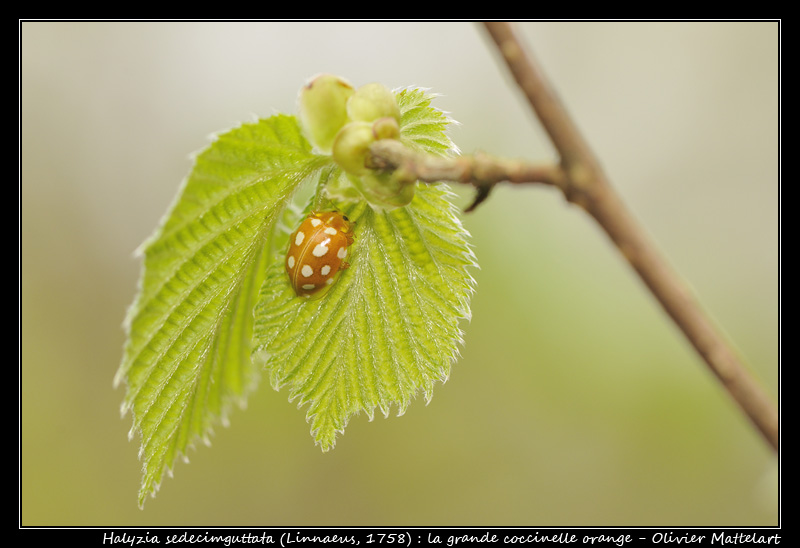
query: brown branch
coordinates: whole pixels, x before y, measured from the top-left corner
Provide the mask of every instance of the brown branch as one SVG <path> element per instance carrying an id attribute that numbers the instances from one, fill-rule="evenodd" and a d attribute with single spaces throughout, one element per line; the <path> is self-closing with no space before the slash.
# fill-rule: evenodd
<path id="1" fill-rule="evenodd" d="M 407 172 L 415 178 L 424 182 L 450 181 L 473 185 L 477 188 L 491 186 L 499 182 L 522 183 L 541 183 L 563 187 L 564 183 L 564 175 L 559 167 L 551 165 L 534 165 L 526 162 L 496 158 L 481 154 L 470 156 L 459 156 L 450 158 L 434 156 L 408 149 L 399 140 L 385 139 L 374 142 L 370 149 L 373 155 L 369 166 L 378 169 L 398 169 Z"/>
<path id="2" fill-rule="evenodd" d="M 779 447 L 779 416 L 775 404 L 739 359 L 702 310 L 682 281 L 669 267 L 613 189 L 594 156 L 540 69 L 528 53 L 508 23 L 492 22 L 484 25 L 503 57 L 512 75 L 546 130 L 561 157 L 562 165 L 567 176 L 565 195 L 585 208 L 603 228 L 725 388 L 776 451 Z"/>
<path id="3" fill-rule="evenodd" d="M 569 201 L 582 207 L 598 222 L 734 400 L 748 416 L 774 450 L 779 449 L 779 416 L 775 404 L 740 360 L 703 311 L 683 282 L 671 269 L 610 184 L 593 154 L 533 59 L 525 50 L 509 24 L 493 22 L 484 24 L 509 69 L 549 136 L 560 156 L 560 166 L 535 166 L 516 161 L 494 159 L 484 156 L 464 156 L 456 158 L 433 158 L 406 150 L 396 141 L 385 140 L 376 142 L 371 148 L 374 167 L 395 168 L 405 176 L 429 182 L 444 180 L 472 184 L 479 192 L 475 205 L 484 198 L 495 184 L 502 181 L 517 183 L 542 183 L 558 187 Z"/>

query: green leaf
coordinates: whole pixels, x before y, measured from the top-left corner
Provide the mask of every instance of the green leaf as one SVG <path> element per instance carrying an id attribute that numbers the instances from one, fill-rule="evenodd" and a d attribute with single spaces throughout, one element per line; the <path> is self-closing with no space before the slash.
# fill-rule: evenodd
<path id="1" fill-rule="evenodd" d="M 206 440 L 214 423 L 225 421 L 233 403 L 244 404 L 246 394 L 255 387 L 259 375 L 250 358 L 254 304 L 265 273 L 266 259 L 273 255 L 271 244 L 273 227 L 298 184 L 320 168 L 327 159 L 313 155 L 293 116 L 275 116 L 225 132 L 196 157 L 194 168 L 157 232 L 142 247 L 144 261 L 140 290 L 126 318 L 127 339 L 123 359 L 115 381 L 128 384 L 121 411 L 132 411 L 133 423 L 131 434 L 140 433 L 143 475 L 139 498 L 140 506 L 148 493 L 155 492 L 165 470 L 198 439 Z"/>
<path id="2" fill-rule="evenodd" d="M 296 297 L 284 272 L 282 258 L 271 262 L 256 305 L 254 332 L 254 357 L 266 363 L 274 389 L 288 387 L 290 400 L 297 400 L 299 406 L 308 405 L 307 414 L 315 440 L 326 451 L 334 446 L 337 432 L 342 432 L 351 416 L 363 411 L 372 419 L 376 408 L 387 417 L 394 404 L 401 415 L 419 391 L 430 401 L 436 380 L 446 381 L 461 342 L 459 320 L 470 317 L 469 302 L 475 284 L 467 270 L 476 263 L 466 233 L 456 215 L 447 186 L 419 184 L 413 201 L 408 206 L 385 212 L 374 211 L 363 202 L 338 207 L 356 224 L 355 241 L 348 254 L 350 265 L 322 299 L 309 300 Z M 448 120 L 442 113 L 429 107 L 430 97 L 418 90 L 407 90 L 397 94 L 401 113 L 401 139 L 409 146 L 443 155 L 453 147 L 444 132 Z"/>
<path id="3" fill-rule="evenodd" d="M 448 125 L 453 122 L 442 112 L 429 106 L 434 96 L 427 94 L 422 89 L 406 89 L 399 92 L 396 97 L 401 111 L 401 139 L 407 146 L 430 153 L 444 155 L 457 150 L 455 146 L 445 132 Z"/>

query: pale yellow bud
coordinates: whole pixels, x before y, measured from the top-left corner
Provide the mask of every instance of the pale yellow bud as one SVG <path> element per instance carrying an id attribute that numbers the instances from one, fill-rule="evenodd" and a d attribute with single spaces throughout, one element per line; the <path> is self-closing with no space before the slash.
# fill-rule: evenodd
<path id="1" fill-rule="evenodd" d="M 299 97 L 299 119 L 309 141 L 323 153 L 330 153 L 335 136 L 347 122 L 347 101 L 356 92 L 351 84 L 341 77 L 329 74 L 323 74 L 314 78 L 301 89 Z"/>
<path id="2" fill-rule="evenodd" d="M 381 84 L 377 83 L 371 83 L 359 87 L 347 102 L 347 113 L 351 120 L 358 121 L 373 122 L 381 118 L 388 117 L 393 117 L 398 123 L 400 120 L 400 111 L 393 93 L 388 88 Z"/>
<path id="3" fill-rule="evenodd" d="M 370 172 L 361 176 L 349 176 L 351 183 L 357 188 L 372 207 L 379 210 L 389 210 L 408 205 L 414 198 L 416 187 L 416 181 L 402 179 L 392 174 Z"/>
<path id="4" fill-rule="evenodd" d="M 399 125 L 394 117 L 384 117 L 376 120 L 372 125 L 373 133 L 376 139 L 376 140 L 387 139 L 398 139 L 400 135 Z"/>
<path id="5" fill-rule="evenodd" d="M 370 145 L 376 140 L 370 122 L 350 122 L 339 131 L 334 140 L 332 148 L 332 155 L 337 164 L 346 172 L 353 175 L 362 175 L 369 172 L 369 168 L 365 166 L 369 151 Z"/>

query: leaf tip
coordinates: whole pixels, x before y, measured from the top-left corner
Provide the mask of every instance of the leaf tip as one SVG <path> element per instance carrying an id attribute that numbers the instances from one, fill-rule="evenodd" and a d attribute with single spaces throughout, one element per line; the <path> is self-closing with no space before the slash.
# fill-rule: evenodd
<path id="1" fill-rule="evenodd" d="M 122 382 L 123 375 L 122 372 L 122 367 L 120 367 L 120 368 L 114 376 L 113 380 L 112 381 L 112 387 L 115 389 L 119 387 Z"/>
<path id="2" fill-rule="evenodd" d="M 123 418 L 126 416 L 130 408 L 130 404 L 126 401 L 123 401 L 120 405 L 120 417 Z M 130 438 L 130 433 L 129 436 Z"/>

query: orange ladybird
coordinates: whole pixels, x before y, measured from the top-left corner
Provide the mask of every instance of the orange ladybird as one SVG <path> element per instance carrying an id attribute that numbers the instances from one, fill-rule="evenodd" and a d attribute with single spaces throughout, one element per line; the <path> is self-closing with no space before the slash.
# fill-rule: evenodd
<path id="1" fill-rule="evenodd" d="M 293 288 L 298 296 L 309 297 L 331 286 L 334 282 L 339 271 L 348 268 L 349 264 L 344 260 L 347 256 L 349 247 L 354 241 L 353 231 L 354 224 L 344 215 L 336 211 L 318 212 L 314 211 L 308 216 L 291 236 L 285 264 L 286 270 Z"/>

